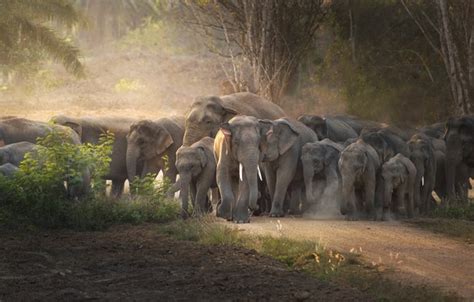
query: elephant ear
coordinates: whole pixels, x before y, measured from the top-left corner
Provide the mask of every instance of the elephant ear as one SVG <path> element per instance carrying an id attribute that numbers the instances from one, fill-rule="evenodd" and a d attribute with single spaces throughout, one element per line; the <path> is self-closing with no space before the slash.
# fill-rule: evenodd
<path id="1" fill-rule="evenodd" d="M 280 155 L 284 154 L 297 142 L 299 135 L 299 134 L 295 128 L 291 124 L 291 123 L 284 119 L 281 119 L 277 121 L 278 135 L 278 145 L 279 153 Z"/>
<path id="2" fill-rule="evenodd" d="M 263 136 L 267 136 L 267 138 L 271 137 L 271 136 L 273 133 L 273 125 L 274 125 L 273 121 L 266 119 L 259 119 L 258 122 L 259 124 L 260 134 L 263 138 Z"/>
<path id="3" fill-rule="evenodd" d="M 63 124 L 63 125 L 68 127 L 75 131 L 79 136 L 80 137 L 82 138 L 82 126 L 80 124 L 70 121 L 68 121 Z"/>
<path id="4" fill-rule="evenodd" d="M 239 114 L 236 110 L 225 105 L 223 101 L 220 97 L 216 96 L 214 96 L 209 99 L 213 103 L 209 105 L 212 106 L 214 111 L 222 116 L 222 122 L 227 122 L 234 116 Z"/>
<path id="5" fill-rule="evenodd" d="M 219 129 L 225 137 L 226 140 L 228 140 L 232 137 L 232 133 L 230 124 L 226 122 L 226 123 L 221 124 L 220 129 Z"/>
<path id="6" fill-rule="evenodd" d="M 171 135 L 166 129 L 162 128 L 157 132 L 157 136 L 160 138 L 156 141 L 159 143 L 156 150 L 157 155 L 160 155 L 164 153 L 174 142 L 174 141 Z"/>
<path id="7" fill-rule="evenodd" d="M 330 146 L 327 146 L 325 149 L 325 166 L 329 166 L 333 160 L 337 158 L 339 154 L 339 151 L 334 148 Z"/>
<path id="8" fill-rule="evenodd" d="M 201 168 L 204 168 L 207 164 L 207 158 L 204 147 L 198 147 L 197 149 L 197 153 L 199 160 L 201 164 Z"/>
<path id="9" fill-rule="evenodd" d="M 410 181 L 414 180 L 415 177 L 417 172 L 415 167 L 411 160 L 403 156 L 404 157 L 400 157 L 400 160 L 407 172 L 408 180 Z"/>

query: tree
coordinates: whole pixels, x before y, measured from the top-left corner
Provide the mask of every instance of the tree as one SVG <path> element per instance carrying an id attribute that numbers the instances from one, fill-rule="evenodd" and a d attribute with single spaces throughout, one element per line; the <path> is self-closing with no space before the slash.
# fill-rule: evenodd
<path id="1" fill-rule="evenodd" d="M 428 10 L 422 1 L 410 1 L 400 0 L 406 11 L 415 22 L 434 51 L 441 56 L 448 76 L 454 105 L 454 113 L 460 115 L 473 113 L 474 79 L 474 1 L 442 0 L 435 0 L 435 10 Z M 430 5 L 434 5 L 430 0 Z"/>
<path id="2" fill-rule="evenodd" d="M 231 59 L 233 66 L 232 74 L 229 78 L 236 91 L 244 89 L 240 83 L 241 66 L 238 62 L 238 58 L 242 57 L 248 61 L 252 71 L 253 85 L 256 92 L 275 102 L 286 93 L 301 61 L 307 53 L 308 49 L 312 44 L 314 36 L 328 10 L 330 1 L 318 0 L 307 1 L 301 0 L 213 0 L 209 1 L 195 1 L 183 2 L 188 14 L 187 23 L 201 30 L 203 34 L 213 39 L 212 50 Z"/>
<path id="3" fill-rule="evenodd" d="M 0 3 L 0 71 L 7 73 L 13 69 L 17 64 L 21 64 L 25 58 L 38 58 L 33 55 L 43 51 L 54 59 L 62 63 L 68 71 L 78 76 L 83 74 L 84 68 L 79 59 L 80 51 L 67 40 L 59 36 L 55 30 L 53 30 L 50 24 L 53 21 L 71 28 L 81 23 L 82 19 L 80 15 L 69 0 L 2 0 Z"/>

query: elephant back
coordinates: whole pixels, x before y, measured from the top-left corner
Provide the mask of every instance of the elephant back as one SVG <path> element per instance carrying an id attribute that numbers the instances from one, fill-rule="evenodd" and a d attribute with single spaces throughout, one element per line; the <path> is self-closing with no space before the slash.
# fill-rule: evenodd
<path id="1" fill-rule="evenodd" d="M 221 98 L 225 106 L 231 108 L 239 113 L 239 114 L 252 116 L 263 119 L 269 119 L 273 120 L 279 118 L 284 117 L 285 113 L 281 107 L 276 104 L 269 101 L 255 94 L 247 92 L 240 92 L 232 94 L 223 96 Z"/>

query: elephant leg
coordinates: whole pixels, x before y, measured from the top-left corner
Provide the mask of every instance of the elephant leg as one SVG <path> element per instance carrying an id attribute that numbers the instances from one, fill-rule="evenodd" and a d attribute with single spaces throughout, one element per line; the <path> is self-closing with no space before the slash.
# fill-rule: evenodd
<path id="1" fill-rule="evenodd" d="M 289 213 L 294 215 L 298 215 L 301 214 L 300 204 L 301 198 L 301 186 L 297 185 L 293 185 L 291 191 L 290 202 Z"/>
<path id="2" fill-rule="evenodd" d="M 407 205 L 408 204 L 404 201 L 407 200 L 407 193 L 405 188 L 404 185 L 401 185 L 396 192 L 397 194 L 397 198 L 396 202 L 392 204 L 391 209 L 392 212 L 396 219 L 400 218 L 399 217 L 399 207 L 403 205 L 405 209 L 405 212 L 408 213 Z"/>
<path id="3" fill-rule="evenodd" d="M 196 184 L 194 181 L 191 181 L 190 184 L 190 189 L 191 201 L 193 208 L 193 210 L 196 206 L 196 195 L 197 191 Z"/>
<path id="4" fill-rule="evenodd" d="M 208 212 L 208 198 L 209 184 L 206 183 L 201 181 L 196 184 L 196 192 L 194 208 L 194 213 L 198 215 L 201 215 Z"/>
<path id="5" fill-rule="evenodd" d="M 113 198 L 118 198 L 122 195 L 124 187 L 125 180 L 112 180 L 112 183 L 111 194 Z"/>
<path id="6" fill-rule="evenodd" d="M 364 194 L 365 210 L 368 218 L 371 219 L 375 220 L 377 219 L 374 205 L 375 203 L 376 184 L 375 177 L 371 177 L 365 182 L 364 189 Z"/>
<path id="7" fill-rule="evenodd" d="M 216 176 L 217 182 L 220 194 L 221 194 L 221 201 L 217 209 L 217 216 L 228 220 L 232 220 L 232 208 L 235 199 L 233 189 L 232 183 L 233 181 L 230 176 L 227 167 L 221 167 L 217 166 Z"/>
<path id="8" fill-rule="evenodd" d="M 277 171 L 276 176 L 276 180 L 275 189 L 272 202 L 272 208 L 270 213 L 270 217 L 284 217 L 283 204 L 287 190 L 294 176 L 296 168 L 296 162 L 288 162 L 285 164 L 280 165 Z"/>
<path id="9" fill-rule="evenodd" d="M 266 182 L 268 190 L 269 196 L 270 194 L 270 199 L 273 200 L 274 193 L 275 189 L 276 181 L 276 175 L 274 171 L 270 166 L 268 163 L 264 165 L 265 177 Z"/>
<path id="10" fill-rule="evenodd" d="M 220 202 L 220 194 L 218 188 L 212 188 L 211 191 L 211 204 L 214 209 L 218 209 L 217 208 Z"/>

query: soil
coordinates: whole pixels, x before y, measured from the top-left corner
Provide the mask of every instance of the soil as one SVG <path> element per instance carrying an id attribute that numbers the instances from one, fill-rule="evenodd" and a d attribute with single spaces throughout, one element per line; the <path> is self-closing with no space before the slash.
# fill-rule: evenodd
<path id="1" fill-rule="evenodd" d="M 468 299 L 474 299 L 474 245 L 469 243 L 451 239 L 443 235 L 411 227 L 401 221 L 383 222 L 333 220 L 316 220 L 301 218 L 289 218 L 273 219 L 266 217 L 253 217 L 250 224 L 237 225 L 238 228 L 250 234 L 281 236 L 286 236 L 290 238 L 314 240 L 343 253 L 359 253 L 363 259 L 382 270 L 386 270 L 396 280 L 411 284 L 426 284 L 442 288 L 447 291 L 454 292 Z"/>
<path id="2" fill-rule="evenodd" d="M 263 300 L 300 301 L 304 300 L 337 301 L 367 301 L 368 297 L 357 291 L 349 288 L 342 288 L 313 278 L 302 272 L 290 271 L 280 262 L 245 249 L 214 246 L 205 246 L 192 242 L 176 241 L 158 233 L 154 224 L 143 226 L 119 226 L 103 232 L 44 231 L 34 232 L 19 232 L 3 231 L 0 235 L 0 301 L 48 300 L 101 300 L 128 301 L 132 300 L 177 301 L 214 301 Z"/>

